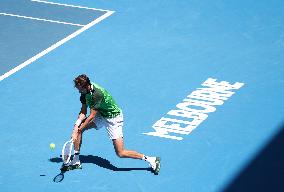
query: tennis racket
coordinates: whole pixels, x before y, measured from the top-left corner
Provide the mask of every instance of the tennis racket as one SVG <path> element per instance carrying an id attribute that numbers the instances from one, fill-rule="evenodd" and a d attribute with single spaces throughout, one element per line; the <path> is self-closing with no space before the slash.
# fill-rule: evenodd
<path id="1" fill-rule="evenodd" d="M 62 153 L 62 160 L 64 164 L 65 164 L 69 163 L 73 150 L 73 141 L 71 138 L 69 141 L 65 142 L 64 146 L 63 144 Z"/>

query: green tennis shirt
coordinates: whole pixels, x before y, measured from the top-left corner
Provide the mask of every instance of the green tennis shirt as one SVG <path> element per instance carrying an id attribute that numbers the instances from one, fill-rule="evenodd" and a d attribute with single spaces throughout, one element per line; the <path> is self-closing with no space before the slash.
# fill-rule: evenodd
<path id="1" fill-rule="evenodd" d="M 81 94 L 80 99 L 80 100 L 82 104 L 86 104 L 90 109 L 94 109 L 98 111 L 103 117 L 108 118 L 112 118 L 118 116 L 120 113 L 121 115 L 121 110 L 116 103 L 111 95 L 102 87 L 92 82 L 91 84 L 92 88 L 92 91 L 89 93 L 85 94 Z"/>

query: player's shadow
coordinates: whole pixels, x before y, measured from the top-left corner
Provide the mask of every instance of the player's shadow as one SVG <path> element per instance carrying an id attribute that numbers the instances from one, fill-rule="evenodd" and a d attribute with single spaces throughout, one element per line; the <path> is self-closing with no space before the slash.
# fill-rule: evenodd
<path id="1" fill-rule="evenodd" d="M 97 156 L 89 155 L 80 155 L 80 160 L 82 164 L 87 163 L 91 163 L 103 168 L 108 169 L 114 171 L 136 171 L 134 170 L 148 171 L 152 172 L 152 169 L 150 168 L 119 168 L 111 164 L 110 161 L 107 160 L 103 158 Z M 50 158 L 49 160 L 50 162 L 61 163 L 62 161 L 63 160 L 59 157 L 54 157 L 56 158 Z"/>

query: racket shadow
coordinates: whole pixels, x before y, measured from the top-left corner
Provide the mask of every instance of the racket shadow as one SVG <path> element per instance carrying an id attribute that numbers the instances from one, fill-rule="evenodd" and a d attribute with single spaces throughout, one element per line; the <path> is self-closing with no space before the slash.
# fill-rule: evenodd
<path id="1" fill-rule="evenodd" d="M 82 164 L 87 163 L 94 164 L 100 167 L 114 171 L 148 171 L 152 172 L 152 169 L 150 168 L 119 168 L 113 165 L 106 159 L 102 158 L 98 156 L 88 155 L 80 155 L 80 160 Z M 51 162 L 58 163 L 62 163 L 62 161 L 61 157 L 57 157 L 53 158 L 50 158 L 49 161 Z"/>

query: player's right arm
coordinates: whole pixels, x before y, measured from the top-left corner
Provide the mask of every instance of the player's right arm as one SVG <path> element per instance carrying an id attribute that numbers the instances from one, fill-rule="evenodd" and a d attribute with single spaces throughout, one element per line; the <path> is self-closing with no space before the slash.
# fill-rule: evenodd
<path id="1" fill-rule="evenodd" d="M 78 118 L 75 123 L 74 125 L 74 129 L 78 129 L 78 128 L 83 122 L 86 118 L 87 110 L 87 106 L 86 104 L 82 104 L 81 110 L 80 110 Z"/>
<path id="2" fill-rule="evenodd" d="M 87 105 L 86 104 L 82 104 L 82 105 L 78 118 L 79 119 L 82 121 L 86 118 L 87 110 Z"/>
<path id="3" fill-rule="evenodd" d="M 85 121 L 87 112 L 87 106 L 86 104 L 82 104 L 81 110 L 80 110 L 78 118 L 75 123 L 73 129 L 72 136 L 70 136 L 74 139 L 72 140 L 75 141 L 77 137 L 76 133 L 78 132 L 79 128 L 80 125 Z"/>
<path id="4" fill-rule="evenodd" d="M 81 94 L 80 99 L 80 100 L 82 104 L 81 110 L 80 110 L 78 118 L 75 123 L 74 128 L 74 129 L 78 129 L 78 128 L 82 122 L 86 119 L 87 110 L 87 106 L 85 96 L 85 94 Z"/>

